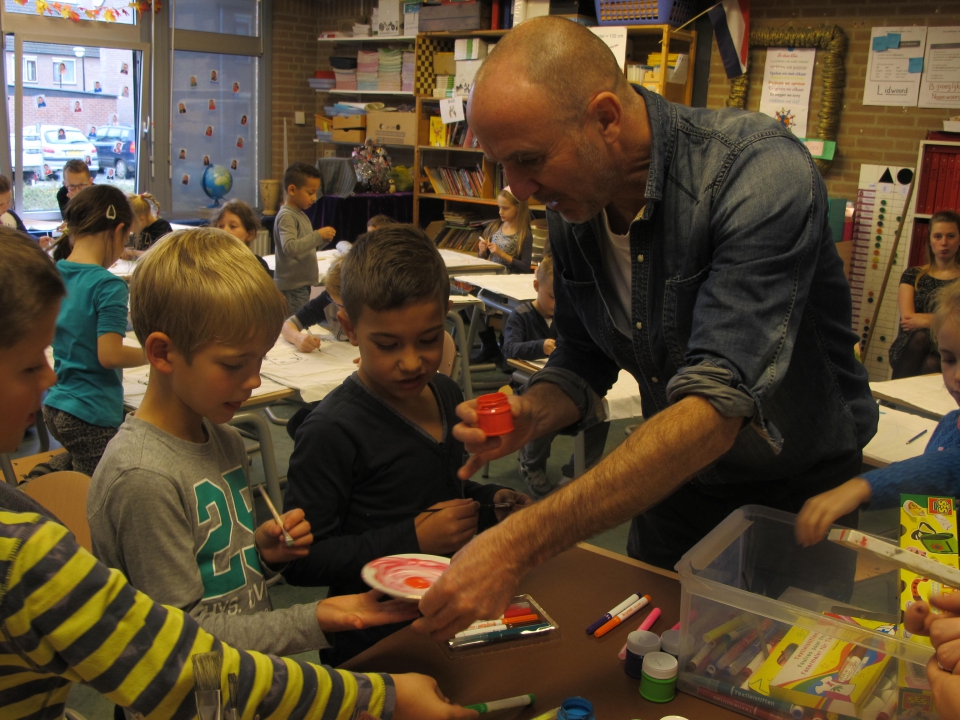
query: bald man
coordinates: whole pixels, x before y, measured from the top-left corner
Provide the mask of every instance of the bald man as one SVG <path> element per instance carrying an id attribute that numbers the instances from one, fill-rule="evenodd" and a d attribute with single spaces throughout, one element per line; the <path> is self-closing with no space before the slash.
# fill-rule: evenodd
<path id="1" fill-rule="evenodd" d="M 672 567 L 684 553 L 738 506 L 755 503 L 797 512 L 806 499 L 859 473 L 863 447 L 875 433 L 878 416 L 863 366 L 855 360 L 849 287 L 829 232 L 825 186 L 806 148 L 770 117 L 736 110 L 709 111 L 677 105 L 627 83 L 608 47 L 588 30 L 560 17 L 529 20 L 505 35 L 480 69 L 468 103 L 467 119 L 489 159 L 503 164 L 514 196 L 546 203 L 555 271 L 557 346 L 544 370 L 535 375 L 526 394 L 512 398 L 515 432 L 489 440 L 478 428 L 474 401 L 461 404 L 455 433 L 474 455 L 460 472 L 465 479 L 490 460 L 514 452 L 531 439 L 550 432 L 579 430 L 603 419 L 601 399 L 624 368 L 639 382 L 646 422 L 601 463 L 562 490 L 477 537 L 456 555 L 449 570 L 422 600 L 417 629 L 449 638 L 477 617 L 497 617 L 527 571 L 577 542 L 632 518 L 628 554 L 661 567 Z"/>

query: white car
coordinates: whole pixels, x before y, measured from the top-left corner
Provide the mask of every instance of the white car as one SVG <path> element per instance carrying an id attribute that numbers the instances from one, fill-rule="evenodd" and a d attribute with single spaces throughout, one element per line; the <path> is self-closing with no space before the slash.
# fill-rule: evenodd
<path id="1" fill-rule="evenodd" d="M 96 148 L 82 131 L 74 127 L 54 125 L 39 125 L 39 131 L 43 160 L 42 172 L 44 176 L 50 176 L 61 172 L 66 162 L 73 159 L 83 160 L 90 169 L 91 173 L 95 174 L 99 171 L 100 167 Z"/>
<path id="2" fill-rule="evenodd" d="M 43 156 L 40 137 L 34 127 L 24 127 L 22 141 L 22 156 L 21 169 L 24 174 L 24 180 L 31 183 L 43 177 Z M 11 167 L 16 166 L 15 145 L 15 134 L 10 134 Z"/>

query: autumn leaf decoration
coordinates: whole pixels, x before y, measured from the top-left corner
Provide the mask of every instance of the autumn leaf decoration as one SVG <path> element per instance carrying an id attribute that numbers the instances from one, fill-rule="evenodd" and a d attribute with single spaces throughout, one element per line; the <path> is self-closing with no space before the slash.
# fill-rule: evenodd
<path id="1" fill-rule="evenodd" d="M 57 16 L 77 22 L 81 20 L 81 15 L 90 20 L 101 20 L 109 23 L 118 21 L 121 16 L 129 16 L 131 11 L 142 14 L 149 13 L 152 9 L 154 13 L 158 13 L 162 8 L 162 0 L 135 0 L 129 3 L 127 7 L 117 9 L 113 8 L 98 7 L 88 8 L 76 7 L 59 2 L 49 2 L 45 0 L 35 0 L 35 10 L 38 15 L 44 15 Z M 18 5 L 25 6 L 29 0 L 14 0 Z"/>

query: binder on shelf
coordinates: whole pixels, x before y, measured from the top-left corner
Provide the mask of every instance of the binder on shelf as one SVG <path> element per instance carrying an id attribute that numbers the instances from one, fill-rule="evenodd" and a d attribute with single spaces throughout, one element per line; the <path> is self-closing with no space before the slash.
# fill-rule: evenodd
<path id="1" fill-rule="evenodd" d="M 917 189 L 916 212 L 925 214 L 931 185 L 931 166 L 932 152 L 930 148 L 926 148 L 923 156 L 918 188 Z"/>
<path id="2" fill-rule="evenodd" d="M 936 193 L 939 180 L 940 153 L 936 151 L 930 150 L 930 168 L 929 173 L 930 183 L 923 211 L 924 214 L 930 214 L 934 212 L 933 208 L 935 204 Z"/>
<path id="3" fill-rule="evenodd" d="M 940 157 L 937 184 L 937 188 L 936 197 L 931 212 L 934 213 L 944 209 L 945 196 L 948 177 L 949 154 L 945 153 L 939 153 Z"/>

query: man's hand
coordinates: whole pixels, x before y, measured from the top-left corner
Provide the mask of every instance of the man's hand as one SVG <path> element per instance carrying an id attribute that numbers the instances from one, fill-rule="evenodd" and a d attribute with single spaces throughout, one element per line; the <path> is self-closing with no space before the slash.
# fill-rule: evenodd
<path id="1" fill-rule="evenodd" d="M 420 601 L 419 607 L 424 616 L 413 624 L 413 630 L 429 635 L 436 641 L 448 639 L 478 618 L 497 618 L 505 611 L 513 597 L 525 572 L 515 562 L 516 553 L 502 541 L 506 534 L 507 526 L 525 514 L 520 513 L 489 529 L 469 543 L 454 556 L 449 567 Z"/>
<path id="2" fill-rule="evenodd" d="M 526 395 L 520 396 L 508 396 L 513 414 L 514 431 L 501 436 L 489 438 L 478 428 L 477 399 L 462 402 L 456 409 L 457 414 L 463 421 L 453 428 L 454 437 L 463 442 L 466 449 L 472 456 L 460 470 L 458 474 L 461 479 L 466 480 L 483 467 L 487 462 L 510 454 L 517 451 L 535 437 L 534 405 Z"/>
<path id="3" fill-rule="evenodd" d="M 321 345 L 320 340 L 316 337 L 302 333 L 296 343 L 297 350 L 303 353 L 308 353 L 319 349 Z"/>
<path id="4" fill-rule="evenodd" d="M 272 519 L 266 521 L 257 528 L 255 535 L 255 541 L 261 557 L 270 565 L 280 565 L 308 555 L 313 539 L 309 522 L 305 520 L 305 514 L 302 509 L 298 508 L 282 514 L 283 526 L 295 541 L 295 545 L 291 547 L 286 546 L 281 526 Z"/>
<path id="5" fill-rule="evenodd" d="M 335 238 L 336 234 L 335 228 L 331 227 L 318 228 L 317 232 L 320 238 L 327 242 L 331 241 Z"/>
<path id="6" fill-rule="evenodd" d="M 801 510 L 796 523 L 795 532 L 798 543 L 804 546 L 809 546 L 820 542 L 825 536 L 831 525 L 839 518 L 855 510 L 862 504 L 869 501 L 871 494 L 869 483 L 861 478 L 854 478 L 839 486 L 807 500 Z"/>
<path id="7" fill-rule="evenodd" d="M 443 555 L 455 552 L 465 545 L 477 532 L 479 516 L 479 503 L 470 499 L 456 499 L 435 504 L 431 508 L 434 512 L 427 511 L 419 514 L 415 519 L 416 533 L 420 549 L 422 553 Z"/>
<path id="8" fill-rule="evenodd" d="M 543 341 L 543 351 L 545 355 L 549 356 L 555 350 L 556 346 L 556 339 L 549 338 Z"/>
<path id="9" fill-rule="evenodd" d="M 915 602 L 904 612 L 904 625 L 909 633 L 921 635 L 928 635 L 935 650 L 934 658 L 942 669 L 960 676 L 960 593 L 952 592 L 931 597 L 931 603 L 942 612 L 934 613 L 926 602 Z"/>
<path id="10" fill-rule="evenodd" d="M 504 488 L 496 492 L 493 500 L 494 504 L 509 503 L 513 503 L 513 506 L 508 508 L 495 508 L 495 512 L 498 522 L 502 521 L 510 515 L 530 505 L 534 502 L 530 496 L 507 488 Z"/>
<path id="11" fill-rule="evenodd" d="M 331 597 L 319 602 L 316 607 L 316 615 L 320 628 L 325 632 L 332 632 L 356 630 L 377 626 L 413 620 L 420 616 L 416 603 L 401 600 L 379 601 L 384 594 L 374 590 L 366 593 Z"/>
<path id="12" fill-rule="evenodd" d="M 479 717 L 479 712 L 453 704 L 443 695 L 434 679 L 424 675 L 409 673 L 400 675 L 392 675 L 396 691 L 396 702 L 393 716 L 394 720 L 473 720 Z"/>

